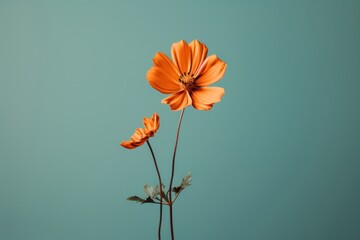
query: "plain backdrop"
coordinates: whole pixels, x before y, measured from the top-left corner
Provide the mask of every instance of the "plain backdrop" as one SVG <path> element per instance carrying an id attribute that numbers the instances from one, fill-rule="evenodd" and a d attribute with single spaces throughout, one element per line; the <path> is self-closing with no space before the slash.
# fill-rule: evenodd
<path id="1" fill-rule="evenodd" d="M 360 93 L 360 1 L 295 1 L 289 0 L 189 1 L 114 1 L 83 1 L 0 0 L 0 240 L 157 239 L 158 206 L 137 204 L 125 200 L 130 195 L 144 196 L 143 184 L 157 184 L 157 179 L 149 150 L 144 146 L 130 151 L 119 146 L 120 141 L 128 139 L 136 128 L 141 126 L 143 117 L 156 112 L 161 116 L 161 128 L 151 141 L 167 186 L 170 175 L 170 164 L 179 112 L 174 112 L 159 102 L 166 96 L 151 88 L 145 77 L 156 51 L 169 54 L 172 43 L 183 39 L 189 42 L 196 39 L 207 44 L 210 54 L 216 54 L 228 64 L 225 77 L 214 85 L 224 87 L 226 92 L 221 102 L 208 112 L 188 108 L 185 112 L 178 150 L 175 183 L 191 170 L 193 174 L 193 184 L 181 194 L 174 207 L 175 239 L 204 240 L 234 239 L 253 240 L 360 240 Z M 168 210 L 164 208 L 163 239 L 169 239 Z"/>

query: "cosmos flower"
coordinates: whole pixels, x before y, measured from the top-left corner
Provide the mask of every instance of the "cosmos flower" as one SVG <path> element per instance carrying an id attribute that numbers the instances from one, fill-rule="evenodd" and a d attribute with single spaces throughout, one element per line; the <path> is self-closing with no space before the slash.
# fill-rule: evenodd
<path id="1" fill-rule="evenodd" d="M 170 105 L 171 110 L 180 110 L 191 105 L 198 110 L 210 110 L 216 102 L 220 102 L 225 90 L 220 87 L 210 87 L 208 86 L 220 80 L 224 75 L 226 68 L 226 64 L 215 55 L 207 56 L 207 46 L 197 40 L 195 40 L 188 44 L 183 40 L 173 44 L 171 50 L 172 60 L 163 53 L 158 52 L 153 59 L 154 65 L 147 73 L 146 77 L 152 87 L 162 93 L 171 95 L 163 99 L 161 102 Z"/>
<path id="2" fill-rule="evenodd" d="M 128 149 L 132 149 L 140 146 L 144 144 L 149 138 L 154 136 L 158 129 L 160 125 L 160 119 L 158 114 L 154 113 L 151 118 L 145 118 L 144 116 L 143 120 L 144 128 L 137 128 L 129 141 L 122 141 L 120 145 Z"/>

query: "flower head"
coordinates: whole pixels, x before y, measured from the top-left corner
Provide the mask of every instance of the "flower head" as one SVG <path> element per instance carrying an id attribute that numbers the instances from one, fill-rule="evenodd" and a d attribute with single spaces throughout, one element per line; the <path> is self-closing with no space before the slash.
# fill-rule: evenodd
<path id="1" fill-rule="evenodd" d="M 154 136 L 158 129 L 160 125 L 160 119 L 158 114 L 154 113 L 151 118 L 145 118 L 144 116 L 143 120 L 144 128 L 137 128 L 129 141 L 122 141 L 120 145 L 126 148 L 131 149 L 135 148 L 144 144 L 149 138 Z"/>
<path id="2" fill-rule="evenodd" d="M 162 100 L 162 102 L 170 105 L 171 110 L 180 110 L 190 105 L 199 110 L 210 110 L 215 103 L 220 102 L 225 90 L 219 87 L 207 87 L 220 80 L 224 75 L 226 68 L 226 64 L 215 55 L 207 56 L 207 46 L 197 40 L 192 41 L 189 45 L 183 40 L 173 44 L 171 50 L 172 60 L 163 53 L 157 53 L 153 59 L 154 65 L 147 73 L 147 79 L 152 87 L 162 93 L 171 95 Z"/>

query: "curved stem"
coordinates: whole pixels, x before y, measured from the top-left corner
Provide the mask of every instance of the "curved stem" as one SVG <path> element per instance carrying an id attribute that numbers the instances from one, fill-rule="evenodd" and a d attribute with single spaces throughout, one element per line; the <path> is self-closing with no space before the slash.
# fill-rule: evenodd
<path id="1" fill-rule="evenodd" d="M 159 182 L 160 192 L 162 191 L 162 182 L 160 173 L 155 156 L 153 150 L 149 141 L 150 140 L 146 141 L 147 145 L 148 145 L 153 158 L 154 163 L 158 177 Z M 160 209 L 159 218 L 158 235 L 158 239 L 161 240 L 161 235 L 162 217 L 162 194 L 160 194 Z"/>
<path id="2" fill-rule="evenodd" d="M 173 220 L 172 198 L 172 187 L 175 169 L 175 161 L 177 148 L 180 130 L 181 125 L 183 116 L 184 114 L 185 108 L 182 109 L 184 110 L 182 110 L 178 124 L 174 149 L 172 161 L 172 169 L 170 182 L 168 191 L 169 197 L 169 199 L 170 221 L 171 239 L 174 240 Z"/>
<path id="3" fill-rule="evenodd" d="M 176 139 L 174 149 L 172 161 L 172 167 L 171 178 L 169 186 L 169 194 L 170 192 L 169 198 L 171 202 L 171 192 L 174 175 L 175 169 L 175 161 L 177 148 L 179 135 L 181 124 L 183 116 L 185 109 L 186 108 L 184 108 L 181 113 L 179 121 L 176 135 Z"/>

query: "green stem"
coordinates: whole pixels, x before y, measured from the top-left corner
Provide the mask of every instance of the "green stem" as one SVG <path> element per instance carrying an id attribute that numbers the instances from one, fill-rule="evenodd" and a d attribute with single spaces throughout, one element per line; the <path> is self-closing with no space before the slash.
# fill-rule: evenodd
<path id="1" fill-rule="evenodd" d="M 174 240 L 174 236 L 173 219 L 172 197 L 172 187 L 175 169 L 175 161 L 177 148 L 180 130 L 181 125 L 183 116 L 184 114 L 185 108 L 182 109 L 184 110 L 182 110 L 178 124 L 174 149 L 172 161 L 172 169 L 170 182 L 168 191 L 169 199 L 170 220 L 171 239 Z"/>
<path id="2" fill-rule="evenodd" d="M 154 163 L 158 177 L 159 183 L 160 191 L 162 191 L 162 182 L 160 173 L 155 156 L 153 150 L 149 141 L 148 139 L 147 144 L 148 145 L 153 158 Z M 162 194 L 160 194 L 160 210 L 159 217 L 158 234 L 158 239 L 161 240 L 161 235 L 162 217 Z"/>

